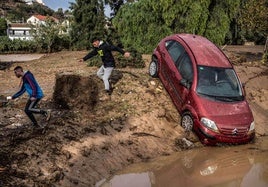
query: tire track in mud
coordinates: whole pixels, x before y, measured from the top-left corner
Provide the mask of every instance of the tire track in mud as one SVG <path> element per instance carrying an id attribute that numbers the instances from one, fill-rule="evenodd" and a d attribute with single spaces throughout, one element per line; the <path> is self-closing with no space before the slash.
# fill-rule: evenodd
<path id="1" fill-rule="evenodd" d="M 246 85 L 246 84 L 254 79 L 259 78 L 263 76 L 268 76 L 268 71 L 266 68 L 266 70 L 256 74 L 256 75 L 253 76 L 248 78 L 247 81 L 246 80 L 244 84 Z"/>

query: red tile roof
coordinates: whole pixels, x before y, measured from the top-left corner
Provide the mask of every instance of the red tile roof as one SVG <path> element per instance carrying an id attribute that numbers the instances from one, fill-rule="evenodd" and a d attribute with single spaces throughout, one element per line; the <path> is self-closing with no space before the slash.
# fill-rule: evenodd
<path id="1" fill-rule="evenodd" d="M 48 16 L 38 15 L 40 14 L 36 15 L 32 15 L 41 21 L 45 21 L 47 17 Z"/>
<path id="2" fill-rule="evenodd" d="M 51 18 L 52 19 L 56 22 L 58 22 L 58 19 L 52 16 L 45 16 L 39 14 L 35 15 L 32 15 L 41 21 L 45 21 L 47 18 Z"/>

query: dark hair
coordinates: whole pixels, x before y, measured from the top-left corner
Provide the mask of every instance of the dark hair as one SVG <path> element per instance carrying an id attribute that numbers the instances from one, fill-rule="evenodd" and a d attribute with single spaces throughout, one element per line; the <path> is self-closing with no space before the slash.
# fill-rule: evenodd
<path id="1" fill-rule="evenodd" d="M 16 66 L 14 69 L 14 71 L 21 69 L 19 70 L 23 71 L 23 68 L 20 66 Z"/>
<path id="2" fill-rule="evenodd" d="M 94 43 L 96 41 L 100 41 L 100 39 L 96 37 L 94 37 L 93 39 L 92 37 L 91 43 Z"/>

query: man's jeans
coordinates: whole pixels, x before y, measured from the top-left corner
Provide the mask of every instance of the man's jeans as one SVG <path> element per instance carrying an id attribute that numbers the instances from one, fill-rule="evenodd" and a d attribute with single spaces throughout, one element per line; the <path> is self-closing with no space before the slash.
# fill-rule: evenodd
<path id="1" fill-rule="evenodd" d="M 110 90 L 110 88 L 109 79 L 114 68 L 115 67 L 106 67 L 106 68 L 102 65 L 97 72 L 97 76 L 101 79 L 103 80 L 105 88 L 105 90 Z"/>

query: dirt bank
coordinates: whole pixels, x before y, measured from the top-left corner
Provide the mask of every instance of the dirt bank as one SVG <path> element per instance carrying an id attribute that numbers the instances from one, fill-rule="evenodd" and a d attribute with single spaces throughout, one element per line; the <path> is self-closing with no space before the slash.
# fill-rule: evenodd
<path id="1" fill-rule="evenodd" d="M 89 104 L 90 108 L 72 107 L 59 107 L 52 98 L 55 91 L 56 75 L 69 74 L 80 77 L 95 77 L 97 67 L 88 67 L 83 63 L 79 63 L 76 59 L 86 55 L 86 51 L 80 52 L 62 52 L 44 56 L 39 59 L 20 63 L 24 68 L 32 71 L 43 88 L 46 95 L 40 106 L 52 109 L 52 118 L 44 130 L 35 130 L 29 126 L 29 122 L 23 111 L 26 96 L 7 104 L 5 107 L 0 107 L 0 144 L 1 148 L 0 155 L 0 185 L 8 186 L 93 186 L 97 181 L 110 176 L 132 163 L 145 162 L 157 157 L 168 155 L 185 149 L 182 139 L 185 135 L 183 130 L 179 125 L 180 117 L 159 80 L 150 78 L 147 73 L 150 56 L 143 56 L 147 63 L 146 68 L 140 69 L 125 68 L 116 70 L 118 79 L 115 83 L 113 93 L 108 101 L 99 100 L 100 92 L 95 93 L 95 102 Z M 228 51 L 226 47 L 225 52 L 235 61 L 235 66 L 241 79 L 245 83 L 247 94 L 256 122 L 256 142 L 261 141 L 261 137 L 267 136 L 267 108 L 268 104 L 267 67 L 260 63 L 259 52 L 249 53 L 242 53 L 236 48 Z M 0 95 L 7 96 L 17 91 L 20 82 L 14 75 L 12 69 L 18 63 L 13 63 L 10 70 L 0 71 Z M 88 90 L 102 90 L 103 83 L 98 79 L 94 79 L 94 86 L 85 80 L 83 85 L 84 90 L 79 90 L 81 94 L 73 95 L 72 99 L 81 101 Z M 188 139 L 194 143 L 194 147 L 203 147 L 192 133 Z M 64 92 L 70 88 L 63 87 L 56 92 Z M 96 89 L 91 88 L 96 85 Z"/>
<path id="2" fill-rule="evenodd" d="M 11 54 L 7 55 L 0 55 L 0 62 L 16 62 L 25 61 L 29 61 L 41 58 L 43 56 L 45 56 L 45 54 Z"/>

